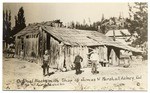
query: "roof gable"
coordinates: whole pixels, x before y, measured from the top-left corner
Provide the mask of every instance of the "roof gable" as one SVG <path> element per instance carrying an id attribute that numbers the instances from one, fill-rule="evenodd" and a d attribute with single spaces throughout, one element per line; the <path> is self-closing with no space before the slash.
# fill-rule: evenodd
<path id="1" fill-rule="evenodd" d="M 59 21 L 61 20 L 55 20 L 53 21 L 49 21 L 38 23 L 29 24 L 29 25 L 15 35 L 16 36 L 20 36 L 28 34 L 35 34 L 39 33 L 40 29 L 39 31 L 39 27 L 44 26 L 53 26 L 53 23 L 63 23 Z"/>

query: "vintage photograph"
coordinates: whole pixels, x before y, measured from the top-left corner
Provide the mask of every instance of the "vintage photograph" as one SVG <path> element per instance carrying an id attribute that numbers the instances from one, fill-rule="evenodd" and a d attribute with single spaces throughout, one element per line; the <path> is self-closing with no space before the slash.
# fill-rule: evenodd
<path id="1" fill-rule="evenodd" d="M 2 80 L 2 86 L 3 90 L 89 90 L 112 91 L 148 91 L 148 57 L 147 59 L 148 51 L 148 2 L 122 2 L 124 3 L 116 2 L 109 2 L 105 3 L 100 2 L 96 3 L 89 3 L 83 2 L 85 3 L 3 3 L 3 41 L 3 45 Z"/>

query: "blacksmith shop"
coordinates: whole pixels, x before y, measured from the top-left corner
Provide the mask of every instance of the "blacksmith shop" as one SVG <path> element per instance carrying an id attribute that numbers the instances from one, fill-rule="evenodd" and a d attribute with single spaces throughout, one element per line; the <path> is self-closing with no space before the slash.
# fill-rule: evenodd
<path id="1" fill-rule="evenodd" d="M 98 51 L 99 59 L 101 61 L 105 60 L 110 62 L 110 65 L 114 65 L 115 66 L 119 65 L 120 59 L 120 50 L 126 50 L 130 51 L 134 50 L 130 48 L 122 43 L 118 41 L 114 41 L 113 38 L 105 36 L 105 35 L 100 33 L 96 31 L 84 30 L 71 29 L 64 27 L 62 27 L 62 23 L 60 22 L 43 22 L 41 23 L 37 23 L 28 25 L 27 27 L 15 35 L 15 46 L 16 53 L 15 51 L 16 56 L 20 56 L 20 51 L 23 51 L 25 59 L 26 58 L 27 59 L 31 57 L 33 57 L 37 59 L 41 59 L 43 54 L 44 54 L 45 49 L 49 51 L 50 59 L 49 64 L 51 68 L 54 68 L 61 69 L 65 67 L 68 70 L 72 70 L 73 66 L 74 59 L 77 54 L 80 54 L 83 59 L 82 66 L 83 67 L 87 67 L 89 63 L 89 53 L 94 50 Z"/>

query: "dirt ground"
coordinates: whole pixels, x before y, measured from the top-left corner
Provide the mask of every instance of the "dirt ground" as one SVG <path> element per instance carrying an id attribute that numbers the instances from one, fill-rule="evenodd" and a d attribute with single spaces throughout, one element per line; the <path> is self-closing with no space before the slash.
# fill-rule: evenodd
<path id="1" fill-rule="evenodd" d="M 99 67 L 98 69 L 99 73 L 94 75 L 91 72 L 91 68 L 82 68 L 82 73 L 78 75 L 75 74 L 75 70 L 64 72 L 59 71 L 55 69 L 50 69 L 51 75 L 49 76 L 45 76 L 44 78 L 42 71 L 41 64 L 37 63 L 33 63 L 26 61 L 21 61 L 20 59 L 12 58 L 3 58 L 3 90 L 106 90 L 110 91 L 119 90 L 140 90 L 144 91 L 147 90 L 147 61 L 142 61 L 138 60 L 131 62 L 131 63 L 130 67 L 126 68 L 120 67 Z"/>

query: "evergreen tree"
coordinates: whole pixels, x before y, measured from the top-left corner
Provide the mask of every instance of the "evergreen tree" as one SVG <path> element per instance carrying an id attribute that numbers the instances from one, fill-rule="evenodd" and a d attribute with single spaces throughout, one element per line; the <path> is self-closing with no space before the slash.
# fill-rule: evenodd
<path id="1" fill-rule="evenodd" d="M 3 11 L 3 40 L 7 43 L 5 44 L 9 44 L 10 43 L 10 39 L 11 27 L 11 11 L 8 12 L 8 10 L 5 11 L 7 12 Z"/>
<path id="2" fill-rule="evenodd" d="M 15 27 L 14 27 L 12 32 L 14 33 L 11 35 L 14 35 L 26 27 L 24 14 L 24 10 L 23 7 L 21 7 L 18 12 L 17 16 L 15 16 Z"/>
<path id="3" fill-rule="evenodd" d="M 104 14 L 102 14 L 102 17 L 100 22 L 96 22 L 98 23 L 96 24 L 100 26 L 100 32 L 104 34 L 106 34 L 106 33 L 109 29 L 110 28 L 109 19 L 105 19 L 104 16 Z"/>
<path id="4" fill-rule="evenodd" d="M 132 34 L 135 30 L 137 32 L 140 38 L 135 41 L 137 42 L 133 42 L 137 45 L 139 45 L 145 42 L 146 41 L 147 41 L 148 28 L 147 24 L 148 26 L 148 4 L 143 2 L 136 2 L 134 6 L 130 6 L 129 4 L 129 9 L 130 13 L 129 11 L 130 18 L 130 22 L 129 20 L 130 26 L 128 27 Z"/>

